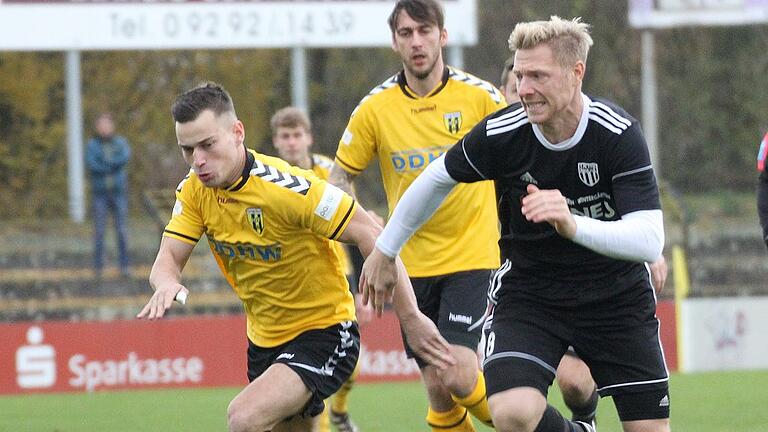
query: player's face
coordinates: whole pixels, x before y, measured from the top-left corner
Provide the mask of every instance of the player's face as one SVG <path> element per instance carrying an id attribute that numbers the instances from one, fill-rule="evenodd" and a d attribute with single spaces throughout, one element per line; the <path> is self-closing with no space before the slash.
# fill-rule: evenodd
<path id="1" fill-rule="evenodd" d="M 557 61 L 550 47 L 546 44 L 541 44 L 533 48 L 516 50 L 513 72 L 516 79 L 517 91 L 531 123 L 543 125 L 556 125 L 568 115 L 573 107 L 580 105 L 576 98 L 580 98 L 581 79 L 584 72 L 584 64 L 579 62 L 571 68 L 564 68 Z"/>
<path id="2" fill-rule="evenodd" d="M 502 89 L 503 94 L 508 105 L 519 101 L 520 99 L 517 92 L 517 83 L 513 71 L 509 71 L 507 77 L 506 83 Z"/>
<path id="3" fill-rule="evenodd" d="M 185 123 L 176 123 L 176 132 L 178 143 L 182 150 L 183 157 L 193 170 L 204 185 L 208 187 L 226 187 L 234 183 L 240 176 L 245 158 L 244 141 L 244 129 L 242 124 L 233 114 L 225 113 L 217 117 L 212 110 L 204 110 L 195 120 Z"/>
<path id="4" fill-rule="evenodd" d="M 436 24 L 415 21 L 405 10 L 401 10 L 398 16 L 396 29 L 393 35 L 392 47 L 400 56 L 407 71 L 418 79 L 426 79 L 434 69 L 439 60 L 442 60 L 442 47 L 447 43 L 447 33 L 445 29 L 440 30 Z"/>
<path id="5" fill-rule="evenodd" d="M 278 127 L 273 137 L 273 144 L 277 151 L 280 158 L 293 165 L 302 166 L 309 160 L 309 150 L 312 144 L 312 135 L 302 126 L 294 127 Z"/>

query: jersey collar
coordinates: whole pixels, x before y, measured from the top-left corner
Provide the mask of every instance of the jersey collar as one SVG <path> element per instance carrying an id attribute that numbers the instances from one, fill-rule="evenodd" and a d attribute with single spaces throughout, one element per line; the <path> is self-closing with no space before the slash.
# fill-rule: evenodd
<path id="1" fill-rule="evenodd" d="M 536 124 L 532 124 L 533 131 L 539 142 L 546 148 L 553 151 L 563 151 L 572 148 L 578 144 L 584 135 L 588 124 L 591 99 L 582 92 L 583 108 L 580 120 L 574 135 L 564 141 L 557 143 L 552 143 L 547 140 L 540 128 Z"/>
<path id="2" fill-rule="evenodd" d="M 397 81 L 403 93 L 408 97 L 414 99 L 420 99 L 420 97 L 414 93 L 408 86 L 404 70 L 401 70 L 397 77 Z M 440 84 L 431 92 L 424 98 L 432 97 L 437 94 L 447 85 L 450 75 L 450 71 L 448 65 L 444 69 Z"/>
<path id="3" fill-rule="evenodd" d="M 255 159 L 252 153 L 246 148 L 245 150 L 246 154 L 246 162 L 242 171 L 240 180 L 225 190 L 231 192 L 239 191 L 245 184 L 249 178 L 251 169 Z"/>

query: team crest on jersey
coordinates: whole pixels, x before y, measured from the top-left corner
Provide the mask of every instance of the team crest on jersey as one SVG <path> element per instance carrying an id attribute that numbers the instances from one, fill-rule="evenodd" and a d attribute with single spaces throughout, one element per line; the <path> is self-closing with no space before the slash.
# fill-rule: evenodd
<path id="1" fill-rule="evenodd" d="M 264 226 L 263 213 L 261 208 L 247 208 L 246 211 L 247 217 L 253 229 L 260 235 L 262 235 L 264 230 Z"/>
<path id="2" fill-rule="evenodd" d="M 581 181 L 588 186 L 592 187 L 598 183 L 600 179 L 598 167 L 598 163 L 590 163 L 578 162 L 578 174 Z"/>
<path id="3" fill-rule="evenodd" d="M 460 130 L 462 125 L 462 116 L 461 112 L 452 112 L 444 114 L 444 124 L 446 128 L 449 132 L 453 134 L 457 134 Z"/>

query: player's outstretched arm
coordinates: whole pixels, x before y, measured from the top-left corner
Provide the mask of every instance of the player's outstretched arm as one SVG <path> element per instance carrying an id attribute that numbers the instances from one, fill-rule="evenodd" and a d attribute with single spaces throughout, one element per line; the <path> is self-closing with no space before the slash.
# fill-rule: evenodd
<path id="1" fill-rule="evenodd" d="M 169 237 L 163 237 L 157 256 L 151 271 L 149 280 L 154 292 L 150 300 L 141 311 L 137 314 L 137 318 L 159 319 L 163 317 L 166 310 L 170 308 L 175 298 L 180 294 L 184 299 L 188 293 L 188 289 L 181 284 L 181 273 L 195 246 Z"/>
<path id="2" fill-rule="evenodd" d="M 440 334 L 436 326 L 418 310 L 416 299 L 405 269 L 399 258 L 387 258 L 392 264 L 390 271 L 380 271 L 381 279 L 375 284 L 371 284 L 362 275 L 360 283 L 360 292 L 363 296 L 363 303 L 372 303 L 375 313 L 380 316 L 383 311 L 384 304 L 388 302 L 393 304 L 404 332 L 411 346 L 418 355 L 429 363 L 442 369 L 456 363 L 450 353 L 450 346 Z M 364 257 L 369 257 L 374 247 L 375 239 L 381 231 L 380 227 L 367 212 L 359 208 L 355 213 L 347 227 L 339 239 L 346 242 L 356 244 Z"/>

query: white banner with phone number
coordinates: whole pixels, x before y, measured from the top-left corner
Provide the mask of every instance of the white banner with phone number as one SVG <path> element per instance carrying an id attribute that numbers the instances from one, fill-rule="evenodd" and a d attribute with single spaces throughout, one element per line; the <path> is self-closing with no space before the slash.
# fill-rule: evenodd
<path id="1" fill-rule="evenodd" d="M 0 0 L 0 50 L 32 51 L 37 50 L 71 50 L 189 49 L 312 47 L 359 47 L 390 46 L 391 35 L 386 21 L 393 6 L 393 0 L 350 1 L 336 0 L 231 1 L 155 0 L 88 1 L 84 0 Z M 476 0 L 445 0 L 446 24 L 452 45 L 472 45 L 477 43 Z"/>

